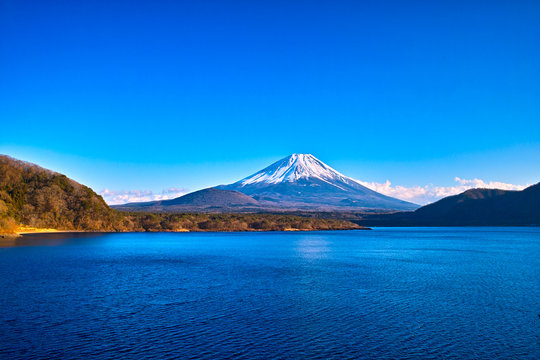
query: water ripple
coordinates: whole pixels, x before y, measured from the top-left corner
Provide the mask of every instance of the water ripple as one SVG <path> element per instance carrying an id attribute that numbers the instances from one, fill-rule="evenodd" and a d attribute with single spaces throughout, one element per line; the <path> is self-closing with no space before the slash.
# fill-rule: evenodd
<path id="1" fill-rule="evenodd" d="M 484 232 L 474 229 L 406 230 L 296 234 L 129 234 L 86 238 L 81 242 L 64 239 L 55 247 L 48 238 L 47 244 L 1 249 L 0 260 L 0 357 L 4 359 L 82 358 L 95 359 L 214 359 L 218 358 L 259 359 L 534 359 L 540 358 L 539 250 L 540 229 L 514 229 L 514 231 L 490 229 Z"/>

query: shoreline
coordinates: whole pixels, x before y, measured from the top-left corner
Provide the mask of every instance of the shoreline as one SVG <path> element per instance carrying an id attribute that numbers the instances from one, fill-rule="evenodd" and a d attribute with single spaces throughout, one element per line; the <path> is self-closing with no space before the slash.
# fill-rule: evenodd
<path id="1" fill-rule="evenodd" d="M 88 231 L 80 230 L 65 230 L 50 228 L 38 228 L 26 227 L 22 227 L 18 229 L 14 235 L 19 235 L 17 236 L 29 234 L 44 233 L 73 233 L 82 232 L 86 232 Z"/>
<path id="2" fill-rule="evenodd" d="M 362 226 L 358 228 L 330 229 L 295 229 L 289 228 L 282 230 L 233 230 L 229 231 L 225 230 L 220 231 L 220 230 L 195 230 L 182 229 L 167 231 L 97 231 L 75 230 L 67 230 L 48 228 L 41 229 L 37 228 L 24 228 L 19 230 L 12 234 L 0 234 L 0 238 L 13 238 L 20 237 L 24 235 L 41 234 L 68 233 L 139 233 L 212 233 L 222 233 L 243 232 L 241 233 L 250 232 L 304 232 L 329 231 L 369 230 L 372 230 L 372 228 Z"/>

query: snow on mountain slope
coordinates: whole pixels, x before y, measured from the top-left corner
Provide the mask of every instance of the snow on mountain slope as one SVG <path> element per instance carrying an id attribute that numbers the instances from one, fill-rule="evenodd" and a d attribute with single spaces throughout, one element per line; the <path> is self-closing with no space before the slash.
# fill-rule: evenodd
<path id="1" fill-rule="evenodd" d="M 329 166 L 325 164 L 310 154 L 293 154 L 285 158 L 250 176 L 240 181 L 243 186 L 258 183 L 275 184 L 283 182 L 294 182 L 300 179 L 308 179 L 312 178 L 321 180 L 338 187 L 340 186 L 335 182 L 342 182 L 348 184 L 352 182 L 357 183 L 356 181 L 343 175 Z"/>
<path id="2" fill-rule="evenodd" d="M 286 208 L 311 209 L 337 209 L 364 208 L 374 208 L 408 210 L 417 208 L 417 205 L 383 195 L 365 187 L 355 180 L 340 173 L 316 158 L 310 154 L 293 154 L 274 163 L 260 171 L 237 182 L 229 185 L 220 185 L 217 189 L 235 190 L 250 196 L 263 204 Z"/>

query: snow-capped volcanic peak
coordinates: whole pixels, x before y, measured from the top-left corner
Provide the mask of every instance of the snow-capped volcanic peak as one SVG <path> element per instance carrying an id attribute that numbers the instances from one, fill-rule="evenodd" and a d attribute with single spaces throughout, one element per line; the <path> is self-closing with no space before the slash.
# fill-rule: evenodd
<path id="1" fill-rule="evenodd" d="M 357 182 L 352 179 L 347 177 L 322 162 L 310 154 L 293 154 L 278 161 L 264 169 L 248 177 L 243 179 L 239 182 L 242 186 L 259 183 L 272 184 L 276 184 L 284 182 L 294 182 L 303 179 L 315 178 L 329 183 L 342 182 L 348 184 Z"/>
<path id="2" fill-rule="evenodd" d="M 378 193 L 364 186 L 359 182 L 338 172 L 310 154 L 293 154 L 276 162 L 256 173 L 232 184 L 218 186 L 217 189 L 238 191 L 255 199 L 259 205 L 274 208 L 302 209 L 319 211 L 324 210 L 370 208 L 405 210 L 417 209 L 416 205 Z"/>

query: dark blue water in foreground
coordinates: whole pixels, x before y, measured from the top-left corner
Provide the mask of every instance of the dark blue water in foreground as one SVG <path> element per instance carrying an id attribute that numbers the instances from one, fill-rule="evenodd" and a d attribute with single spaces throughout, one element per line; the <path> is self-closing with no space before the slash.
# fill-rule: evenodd
<path id="1" fill-rule="evenodd" d="M 7 359 L 56 358 L 261 358 L 366 358 L 538 359 L 540 355 L 540 228 L 465 228 L 395 229 L 364 231 L 298 233 L 160 234 L 50 235 L 28 236 L 14 243 L 1 243 L 0 254 L 0 357 Z"/>

